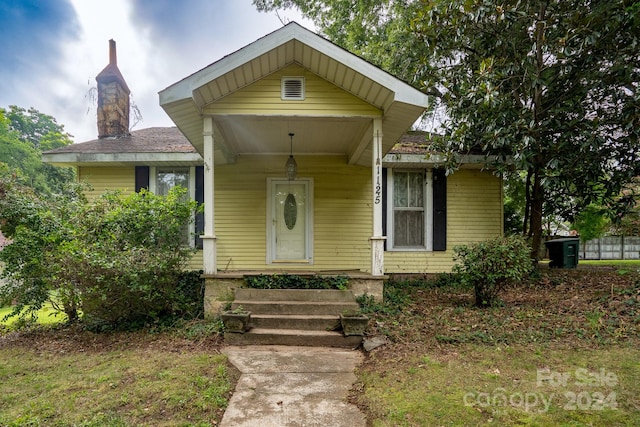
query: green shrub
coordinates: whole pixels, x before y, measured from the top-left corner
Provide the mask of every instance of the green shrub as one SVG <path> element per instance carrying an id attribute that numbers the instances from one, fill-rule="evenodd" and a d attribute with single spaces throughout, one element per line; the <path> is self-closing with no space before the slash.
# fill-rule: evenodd
<path id="1" fill-rule="evenodd" d="M 519 236 L 509 236 L 492 238 L 486 241 L 464 246 L 458 246 L 454 248 L 454 259 L 459 263 L 454 266 L 453 272 L 460 274 L 461 279 L 474 287 L 476 305 L 480 307 L 487 307 L 496 303 L 500 291 L 509 284 L 522 281 L 531 273 L 533 266 L 530 256 L 530 247 L 525 239 Z"/>
<path id="2" fill-rule="evenodd" d="M 205 288 L 202 270 L 184 271 L 180 273 L 176 285 L 173 306 L 173 313 L 178 316 L 188 319 L 196 319 L 204 317 L 204 292 Z"/>
<path id="3" fill-rule="evenodd" d="M 245 282 L 249 288 L 260 289 L 334 289 L 343 290 L 347 289 L 348 276 L 326 276 L 318 275 L 304 276 L 285 274 L 272 274 L 274 275 L 258 274 L 260 275 L 245 276 Z"/>
<path id="4" fill-rule="evenodd" d="M 13 241 L 0 252 L 0 261 L 4 267 L 1 274 L 5 282 L 0 289 L 0 304 L 14 304 L 14 310 L 6 317 L 17 316 L 30 319 L 45 303 L 50 302 L 56 308 L 64 311 L 71 322 L 78 318 L 79 297 L 72 283 L 58 280 L 59 271 L 63 266 L 58 258 L 60 246 L 68 239 L 73 226 L 69 219 L 78 207 L 87 203 L 78 184 L 68 188 L 65 194 L 52 196 L 46 199 L 39 196 L 31 188 L 21 185 L 15 176 L 3 174 L 0 178 L 0 228 L 5 236 Z M 51 297 L 54 290 L 55 298 Z"/>
<path id="5" fill-rule="evenodd" d="M 25 317 L 38 310 L 48 301 L 60 305 L 72 321 L 81 310 L 84 319 L 99 328 L 128 328 L 164 317 L 200 313 L 202 285 L 200 279 L 182 273 L 193 249 L 183 244 L 185 225 L 195 217 L 196 201 L 183 201 L 186 189 L 173 188 L 167 196 L 158 196 L 144 191 L 125 196 L 117 192 L 109 192 L 91 201 L 82 196 L 81 187 L 75 187 L 63 195 L 46 200 L 16 183 L 15 179 L 0 176 L 0 226 L 4 234 L 14 241 L 0 252 L 0 261 L 5 265 L 2 275 L 6 282 L 0 289 L 0 301 L 17 303 L 11 315 Z"/>
<path id="6" fill-rule="evenodd" d="M 124 197 L 119 192 L 108 192 L 83 208 L 75 220 L 77 224 L 70 239 L 62 245 L 60 253 L 64 265 L 59 276 L 73 283 L 80 294 L 84 316 L 93 323 L 129 327 L 153 321 L 160 317 L 177 315 L 176 302 L 180 300 L 178 283 L 189 257 L 193 250 L 184 244 L 184 225 L 194 216 L 196 202 L 182 202 L 184 188 L 173 188 L 166 197 L 144 191 Z"/>

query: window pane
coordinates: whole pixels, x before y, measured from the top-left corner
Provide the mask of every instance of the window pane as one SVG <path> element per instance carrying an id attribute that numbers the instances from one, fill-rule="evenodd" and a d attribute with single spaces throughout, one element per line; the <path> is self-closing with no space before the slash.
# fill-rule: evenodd
<path id="1" fill-rule="evenodd" d="M 188 188 L 189 178 L 188 170 L 178 169 L 164 169 L 158 170 L 157 174 L 156 193 L 159 195 L 167 195 L 171 188 L 178 186 Z"/>
<path id="2" fill-rule="evenodd" d="M 424 207 L 424 174 L 420 172 L 416 173 L 409 173 L 409 192 L 410 196 L 409 205 L 411 207 Z"/>
<path id="3" fill-rule="evenodd" d="M 408 205 L 407 200 L 408 202 L 408 174 L 403 172 L 398 173 L 394 172 L 393 176 L 394 184 L 394 207 L 407 207 Z"/>
<path id="4" fill-rule="evenodd" d="M 394 247 L 413 246 L 424 246 L 424 211 L 396 211 L 394 214 Z"/>

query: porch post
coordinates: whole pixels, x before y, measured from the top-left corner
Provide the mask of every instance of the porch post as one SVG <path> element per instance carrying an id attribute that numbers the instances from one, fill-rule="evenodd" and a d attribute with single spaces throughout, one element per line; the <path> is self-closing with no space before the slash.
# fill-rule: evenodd
<path id="1" fill-rule="evenodd" d="M 372 190 L 373 201 L 372 205 L 373 213 L 373 233 L 371 239 L 371 252 L 372 256 L 371 273 L 375 276 L 382 276 L 384 273 L 384 244 L 385 236 L 383 236 L 382 217 L 382 160 L 381 156 L 382 148 L 382 118 L 377 118 L 373 120 L 372 158 Z"/>
<path id="2" fill-rule="evenodd" d="M 204 274 L 213 274 L 217 273 L 216 260 L 217 255 L 214 216 L 214 149 L 213 126 L 213 118 L 210 116 L 204 116 L 203 121 L 204 153 L 204 233 L 201 237 L 203 241 L 203 266 Z"/>

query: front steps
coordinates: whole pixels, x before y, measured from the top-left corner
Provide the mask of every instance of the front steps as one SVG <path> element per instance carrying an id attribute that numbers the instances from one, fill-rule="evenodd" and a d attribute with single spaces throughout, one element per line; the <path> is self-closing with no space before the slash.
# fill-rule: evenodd
<path id="1" fill-rule="evenodd" d="M 241 308 L 251 312 L 251 329 L 243 334 L 225 332 L 225 343 L 236 345 L 281 345 L 304 346 L 357 347 L 362 343 L 362 336 L 345 336 L 339 331 L 340 325 L 339 315 L 344 312 L 358 310 L 359 306 L 350 290 L 309 290 L 287 289 L 269 290 L 242 288 L 235 290 L 235 297 L 231 309 Z"/>

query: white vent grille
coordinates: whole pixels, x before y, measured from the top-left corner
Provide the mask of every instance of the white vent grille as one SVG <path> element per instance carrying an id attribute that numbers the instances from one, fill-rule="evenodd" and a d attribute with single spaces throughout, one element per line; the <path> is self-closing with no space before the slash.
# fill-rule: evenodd
<path id="1" fill-rule="evenodd" d="M 304 100 L 304 77 L 282 77 L 281 98 L 284 100 Z"/>

